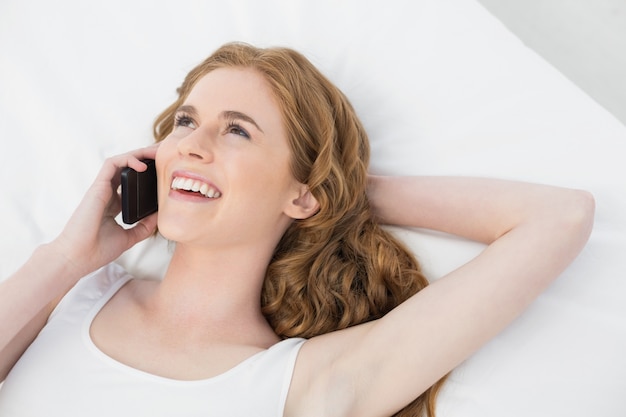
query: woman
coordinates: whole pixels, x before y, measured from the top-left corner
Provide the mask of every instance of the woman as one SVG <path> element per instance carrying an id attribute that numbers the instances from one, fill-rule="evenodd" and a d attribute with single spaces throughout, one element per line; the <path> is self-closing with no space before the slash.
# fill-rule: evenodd
<path id="1" fill-rule="evenodd" d="M 593 198 L 586 192 L 541 185 L 472 178 L 380 177 L 367 175 L 369 149 L 366 134 L 346 98 L 301 55 L 288 49 L 257 49 L 240 43 L 225 45 L 188 74 L 177 99 L 155 122 L 157 145 L 108 159 L 59 238 L 38 248 L 22 268 L 3 282 L 0 292 L 2 379 L 11 371 L 0 393 L 0 411 L 11 415 L 47 413 L 82 414 L 351 416 L 434 415 L 436 393 L 446 374 L 506 326 L 576 257 L 588 238 L 593 222 Z M 413 256 L 378 223 L 427 228 L 466 237 L 489 245 L 476 258 L 428 286 Z M 159 211 L 127 231 L 114 222 L 120 206 L 116 192 L 122 167 L 145 170 L 142 158 L 156 158 L 159 186 Z M 177 244 L 163 281 L 133 279 L 110 263 L 131 246 L 153 234 L 158 224 L 159 232 Z M 32 390 L 46 399 L 44 407 L 29 399 Z M 52 382 L 64 375 L 63 384 Z"/>

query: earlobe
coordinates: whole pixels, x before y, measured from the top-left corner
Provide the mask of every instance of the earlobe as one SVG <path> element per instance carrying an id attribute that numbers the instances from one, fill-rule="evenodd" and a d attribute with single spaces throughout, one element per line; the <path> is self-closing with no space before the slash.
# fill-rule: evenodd
<path id="1" fill-rule="evenodd" d="M 286 214 L 293 219 L 305 219 L 314 215 L 319 209 L 319 204 L 316 198 L 311 193 L 306 185 L 301 185 L 300 191 L 298 197 L 293 200 L 286 211 Z"/>

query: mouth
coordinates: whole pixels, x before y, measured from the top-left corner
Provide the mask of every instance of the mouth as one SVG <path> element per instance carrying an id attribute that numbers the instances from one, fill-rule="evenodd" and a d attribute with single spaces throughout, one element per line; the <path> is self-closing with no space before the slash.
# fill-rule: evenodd
<path id="1" fill-rule="evenodd" d="M 195 195 L 210 199 L 216 199 L 220 197 L 221 193 L 217 188 L 210 184 L 201 180 L 187 177 L 178 176 L 174 176 L 170 188 L 172 190 L 191 195 Z"/>

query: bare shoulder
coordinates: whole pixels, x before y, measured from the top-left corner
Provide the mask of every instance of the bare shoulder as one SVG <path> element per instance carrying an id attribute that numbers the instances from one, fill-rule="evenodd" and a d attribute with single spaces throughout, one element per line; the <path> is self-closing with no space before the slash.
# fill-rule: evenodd
<path id="1" fill-rule="evenodd" d="M 344 415 L 347 410 L 351 396 L 352 378 L 353 372 L 341 372 L 341 368 L 346 366 L 346 359 L 358 346 L 375 322 L 370 322 L 315 337 L 308 340 L 304 343 L 298 355 L 286 404 L 284 416 L 296 416 L 300 417 L 330 415 Z"/>

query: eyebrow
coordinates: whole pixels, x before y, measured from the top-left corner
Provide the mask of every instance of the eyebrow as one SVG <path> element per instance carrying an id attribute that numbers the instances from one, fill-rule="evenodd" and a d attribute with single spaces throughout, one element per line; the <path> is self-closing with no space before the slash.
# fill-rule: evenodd
<path id="1" fill-rule="evenodd" d="M 198 113 L 195 107 L 190 105 L 182 105 L 176 109 L 176 113 L 181 112 L 187 113 L 194 117 L 198 116 Z"/>
<path id="2" fill-rule="evenodd" d="M 219 117 L 228 120 L 242 120 L 251 124 L 255 126 L 260 132 L 264 133 L 264 132 L 255 121 L 254 119 L 244 113 L 237 111 L 228 110 L 220 113 Z"/>
<path id="3" fill-rule="evenodd" d="M 241 112 L 232 110 L 222 111 L 219 115 L 219 119 L 230 120 L 241 120 L 251 124 L 255 126 L 260 132 L 265 133 L 256 122 L 253 118 Z M 177 110 L 177 112 L 184 112 L 189 114 L 194 117 L 198 117 L 198 112 L 194 106 L 190 105 L 181 105 Z"/>

